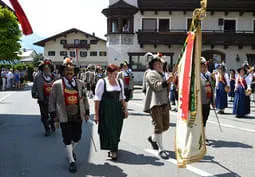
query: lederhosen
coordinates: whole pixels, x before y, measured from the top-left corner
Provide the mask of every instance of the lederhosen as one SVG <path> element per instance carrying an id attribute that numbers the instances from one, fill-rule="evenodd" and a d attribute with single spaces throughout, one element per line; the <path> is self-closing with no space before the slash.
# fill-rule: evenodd
<path id="1" fill-rule="evenodd" d="M 107 91 L 106 88 L 106 82 L 104 78 L 104 92 L 102 98 L 100 102 L 99 113 L 99 122 L 98 131 L 100 139 L 100 145 L 101 149 L 106 150 L 110 150 L 113 152 L 117 152 L 118 150 L 118 146 L 120 139 L 121 132 L 123 123 L 122 112 L 123 114 L 122 108 L 122 104 L 120 98 L 121 91 Z M 121 83 L 119 82 L 120 87 L 121 87 Z"/>
<path id="2" fill-rule="evenodd" d="M 68 122 L 64 123 L 60 123 L 60 126 L 62 131 L 63 141 L 65 145 L 68 145 L 72 143 L 73 140 L 73 142 L 77 142 L 81 139 L 82 127 L 81 129 L 82 124 L 82 120 L 80 115 L 79 100 L 79 93 L 77 87 L 77 82 L 75 87 L 70 82 L 70 86 L 67 86 L 65 83 L 64 79 L 62 79 L 63 88 L 64 98 L 66 109 L 67 114 Z"/>
<path id="3" fill-rule="evenodd" d="M 49 76 L 49 79 L 46 79 L 44 75 L 45 74 L 42 74 L 43 80 L 43 88 L 44 100 L 42 101 L 38 101 L 39 107 L 40 107 L 41 119 L 42 122 L 46 131 L 49 131 L 50 127 L 48 126 L 51 125 L 52 129 L 55 129 L 54 122 L 49 116 L 48 105 L 49 101 L 49 97 L 52 87 L 54 80 L 52 75 Z"/>

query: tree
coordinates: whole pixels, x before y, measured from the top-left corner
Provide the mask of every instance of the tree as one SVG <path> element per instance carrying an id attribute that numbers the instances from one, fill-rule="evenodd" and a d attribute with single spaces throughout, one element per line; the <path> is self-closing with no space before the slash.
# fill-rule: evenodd
<path id="1" fill-rule="evenodd" d="M 34 57 L 32 65 L 33 63 L 33 66 L 37 67 L 40 61 L 43 60 L 44 57 L 42 53 L 38 53 L 40 54 L 36 54 Z"/>
<path id="2" fill-rule="evenodd" d="M 13 12 L 7 9 L 8 8 L 3 8 L 0 4 L 0 60 L 11 60 L 16 59 L 19 57 L 17 55 L 21 47 L 21 44 L 19 43 L 21 36 L 22 36 L 21 31 L 19 28 L 17 19 Z"/>

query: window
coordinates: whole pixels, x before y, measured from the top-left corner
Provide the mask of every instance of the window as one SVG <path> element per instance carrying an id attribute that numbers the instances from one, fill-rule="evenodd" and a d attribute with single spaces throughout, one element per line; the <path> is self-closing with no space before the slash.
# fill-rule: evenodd
<path id="1" fill-rule="evenodd" d="M 118 20 L 117 19 L 113 19 L 111 22 L 111 32 L 119 32 L 118 27 Z"/>
<path id="2" fill-rule="evenodd" d="M 70 51 L 69 53 L 70 57 L 75 57 L 76 55 L 75 56 L 75 51 Z"/>
<path id="3" fill-rule="evenodd" d="M 192 23 L 192 19 L 190 18 L 189 18 L 188 17 L 187 21 L 186 25 L 187 24 L 186 29 L 188 32 L 190 28 Z"/>
<path id="4" fill-rule="evenodd" d="M 253 22 L 253 32 L 255 32 L 255 19 Z"/>
<path id="5" fill-rule="evenodd" d="M 67 56 L 67 51 L 60 51 L 60 56 Z"/>
<path id="6" fill-rule="evenodd" d="M 87 40 L 80 40 L 80 44 L 85 44 L 83 45 L 87 44 Z"/>
<path id="7" fill-rule="evenodd" d="M 99 56 L 107 56 L 107 55 L 106 51 L 100 51 L 99 54 Z"/>
<path id="8" fill-rule="evenodd" d="M 48 56 L 55 56 L 55 51 L 48 51 Z"/>
<path id="9" fill-rule="evenodd" d="M 143 56 L 137 55 L 133 55 L 131 58 L 131 68 L 135 71 L 141 71 L 146 70 L 146 66 L 148 65 L 146 61 L 145 62 L 145 57 Z"/>
<path id="10" fill-rule="evenodd" d="M 90 54 L 90 56 L 97 56 L 97 51 L 91 51 Z"/>
<path id="11" fill-rule="evenodd" d="M 80 40 L 78 39 L 74 39 L 74 44 L 80 44 Z"/>
<path id="12" fill-rule="evenodd" d="M 224 32 L 235 32 L 236 30 L 236 21 L 234 20 L 228 20 L 224 19 Z"/>
<path id="13" fill-rule="evenodd" d="M 87 57 L 87 52 L 85 51 L 80 51 L 80 56 L 83 57 Z"/>
<path id="14" fill-rule="evenodd" d="M 143 19 L 142 22 L 142 31 L 147 32 L 156 32 L 157 30 L 157 20 L 155 19 Z"/>
<path id="15" fill-rule="evenodd" d="M 97 44 L 98 41 L 96 40 L 90 40 L 90 44 Z"/>
<path id="16" fill-rule="evenodd" d="M 122 32 L 130 32 L 130 28 L 129 30 L 130 26 L 130 22 L 129 19 L 123 19 L 122 22 Z"/>
<path id="17" fill-rule="evenodd" d="M 159 32 L 168 32 L 169 30 L 169 19 L 159 19 Z"/>
<path id="18" fill-rule="evenodd" d="M 67 44 L 67 40 L 60 40 L 60 44 Z"/>
<path id="19" fill-rule="evenodd" d="M 254 66 L 255 64 L 255 54 L 247 54 L 247 60 L 250 66 Z"/>

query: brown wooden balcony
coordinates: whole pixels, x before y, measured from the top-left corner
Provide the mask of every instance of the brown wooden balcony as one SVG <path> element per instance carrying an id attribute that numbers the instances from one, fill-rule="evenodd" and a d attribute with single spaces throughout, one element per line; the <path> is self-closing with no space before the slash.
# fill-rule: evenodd
<path id="1" fill-rule="evenodd" d="M 255 46 L 255 33 L 251 31 L 239 31 L 233 32 L 216 31 L 210 30 L 212 31 L 202 31 L 202 37 L 203 43 L 204 45 L 208 45 L 215 46 L 213 45 L 236 46 L 240 46 L 238 47 L 247 46 Z M 183 45 L 185 41 L 186 35 L 187 37 L 187 32 L 183 30 L 178 30 L 166 32 L 144 32 L 140 30 L 137 32 L 138 42 L 141 45 L 147 44 L 158 45 Z"/>
<path id="2" fill-rule="evenodd" d="M 67 49 L 74 48 L 84 48 L 89 49 L 90 47 L 90 45 L 88 44 L 80 44 L 82 43 L 77 44 L 73 43 L 68 43 L 70 44 L 64 44 L 63 47 Z"/>

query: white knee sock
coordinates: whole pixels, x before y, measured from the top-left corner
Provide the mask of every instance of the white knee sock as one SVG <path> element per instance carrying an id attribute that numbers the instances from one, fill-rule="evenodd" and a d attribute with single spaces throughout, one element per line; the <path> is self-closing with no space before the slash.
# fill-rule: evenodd
<path id="1" fill-rule="evenodd" d="M 159 149 L 159 151 L 162 151 L 163 149 L 162 134 L 163 133 L 156 134 L 155 132 L 152 136 L 152 141 L 157 142 Z"/>
<path id="2" fill-rule="evenodd" d="M 72 142 L 72 146 L 73 150 L 73 152 L 78 143 L 74 142 Z"/>
<path id="3" fill-rule="evenodd" d="M 74 158 L 73 157 L 73 148 L 71 143 L 70 145 L 66 145 L 66 151 L 69 162 L 69 163 L 74 162 L 75 162 Z"/>

